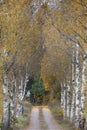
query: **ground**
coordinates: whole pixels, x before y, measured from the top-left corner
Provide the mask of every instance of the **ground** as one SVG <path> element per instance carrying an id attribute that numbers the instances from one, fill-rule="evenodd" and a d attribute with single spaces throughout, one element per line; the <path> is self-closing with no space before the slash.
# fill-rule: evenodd
<path id="1" fill-rule="evenodd" d="M 65 130 L 61 127 L 60 123 L 59 125 L 58 123 L 54 118 L 50 110 L 47 106 L 37 106 L 36 108 L 36 106 L 32 108 L 30 119 L 30 125 L 24 130 Z"/>

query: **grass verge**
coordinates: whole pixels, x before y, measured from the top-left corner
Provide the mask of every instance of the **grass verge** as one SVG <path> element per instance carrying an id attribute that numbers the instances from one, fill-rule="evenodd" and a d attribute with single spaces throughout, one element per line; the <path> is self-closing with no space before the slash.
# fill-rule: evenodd
<path id="1" fill-rule="evenodd" d="M 14 130 L 21 130 L 28 126 L 29 125 L 30 117 L 31 108 L 32 106 L 29 102 L 25 101 L 24 104 L 24 112 L 23 116 L 22 116 L 18 118 L 17 119 L 16 124 L 15 122 Z"/>
<path id="2" fill-rule="evenodd" d="M 51 111 L 54 116 L 54 117 L 59 124 L 61 125 L 64 130 L 75 130 L 75 128 L 73 124 L 70 124 L 68 120 L 63 120 L 63 112 L 61 108 L 60 107 L 60 103 L 59 105 L 58 101 L 54 101 L 49 103 L 49 107 Z"/>

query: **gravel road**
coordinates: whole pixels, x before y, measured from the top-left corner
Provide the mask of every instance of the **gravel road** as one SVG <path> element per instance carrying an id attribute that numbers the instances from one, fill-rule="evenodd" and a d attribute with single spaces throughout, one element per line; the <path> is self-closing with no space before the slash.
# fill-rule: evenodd
<path id="1" fill-rule="evenodd" d="M 37 107 L 33 107 L 31 113 L 30 120 L 30 124 L 28 128 L 25 130 L 63 130 L 61 126 L 57 123 L 52 114 L 48 107 L 44 106 L 39 107 L 38 105 Z"/>

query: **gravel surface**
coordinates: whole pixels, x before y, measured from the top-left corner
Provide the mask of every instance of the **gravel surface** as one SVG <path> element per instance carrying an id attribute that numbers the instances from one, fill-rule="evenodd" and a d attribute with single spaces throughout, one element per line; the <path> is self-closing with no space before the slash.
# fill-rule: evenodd
<path id="1" fill-rule="evenodd" d="M 37 107 L 33 107 L 31 113 L 30 120 L 30 124 L 28 128 L 25 130 L 63 130 L 61 126 L 57 123 L 52 114 L 48 107 L 44 106 L 38 107 L 40 106 L 35 106 Z"/>

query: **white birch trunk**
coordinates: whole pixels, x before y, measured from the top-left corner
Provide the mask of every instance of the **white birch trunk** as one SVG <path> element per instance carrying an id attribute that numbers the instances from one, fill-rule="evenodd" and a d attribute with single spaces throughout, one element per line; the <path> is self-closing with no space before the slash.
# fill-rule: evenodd
<path id="1" fill-rule="evenodd" d="M 16 116 L 18 117 L 23 115 L 24 109 L 23 100 L 25 95 L 25 91 L 26 89 L 27 83 L 29 80 L 28 79 L 29 77 L 26 73 L 25 81 L 22 77 L 21 79 L 20 83 L 21 82 L 19 87 L 18 94 L 18 99 L 17 112 Z"/>
<path id="2" fill-rule="evenodd" d="M 72 52 L 72 94 L 71 107 L 70 120 L 71 123 L 73 123 L 75 114 L 75 64 L 74 66 L 75 58 L 75 49 L 73 45 Z"/>
<path id="3" fill-rule="evenodd" d="M 7 129 L 9 125 L 9 95 L 8 84 L 8 80 L 6 75 L 4 75 L 3 80 L 4 80 L 3 89 L 4 96 L 3 109 L 3 130 L 7 130 Z"/>
<path id="4" fill-rule="evenodd" d="M 87 130 L 87 109 L 86 111 L 87 103 L 87 85 L 86 87 L 87 83 L 87 58 L 84 59 L 83 63 L 82 76 L 82 86 L 81 95 L 82 93 L 81 98 L 81 116 L 83 120 L 84 120 L 83 125 L 85 129 L 86 130 Z M 85 112 L 86 119 L 84 118 L 84 114 Z M 85 57 L 85 55 L 83 56 Z"/>
<path id="5" fill-rule="evenodd" d="M 83 62 L 82 75 L 82 82 L 81 95 L 81 110 L 80 111 L 82 117 L 84 112 L 85 106 L 85 98 L 86 84 L 86 75 L 85 74 L 87 66 L 87 60 L 84 60 Z"/>
<path id="6" fill-rule="evenodd" d="M 72 123 L 73 123 L 75 114 L 74 115 L 75 111 L 75 91 L 73 87 L 73 90 L 72 101 L 71 108 L 70 121 Z"/>
<path id="7" fill-rule="evenodd" d="M 16 115 L 17 117 L 22 116 L 23 112 L 23 102 L 22 104 L 23 96 L 23 78 L 21 78 L 21 81 L 19 82 L 21 82 L 19 87 L 18 90 L 18 98 L 17 111 Z"/>
<path id="8" fill-rule="evenodd" d="M 63 99 L 64 102 L 63 107 L 64 105 L 63 109 L 64 113 L 63 115 L 64 121 L 66 119 L 67 107 L 67 101 L 66 96 L 67 98 L 66 93 L 67 95 L 66 90 L 66 84 L 64 82 L 64 101 Z"/>
<path id="9" fill-rule="evenodd" d="M 79 89 L 80 85 L 79 87 L 80 83 L 79 78 L 80 74 L 79 65 L 79 46 L 80 45 L 76 44 L 76 76 L 75 80 L 76 84 L 75 88 L 76 96 L 76 103 L 75 116 L 76 116 L 75 125 L 76 128 L 79 128 L 79 106 L 80 102 L 79 97 Z"/>
<path id="10" fill-rule="evenodd" d="M 68 81 L 67 88 L 67 118 L 70 119 L 70 86 Z"/>
<path id="11" fill-rule="evenodd" d="M 10 93 L 10 124 L 12 129 L 14 125 L 14 119 L 16 112 L 16 103 L 15 98 L 16 94 L 15 96 L 16 92 L 16 79 L 14 77 L 13 75 L 12 87 L 11 85 L 12 89 Z"/>
<path id="12" fill-rule="evenodd" d="M 61 107 L 62 111 L 64 107 L 64 90 L 62 82 L 61 84 Z"/>

